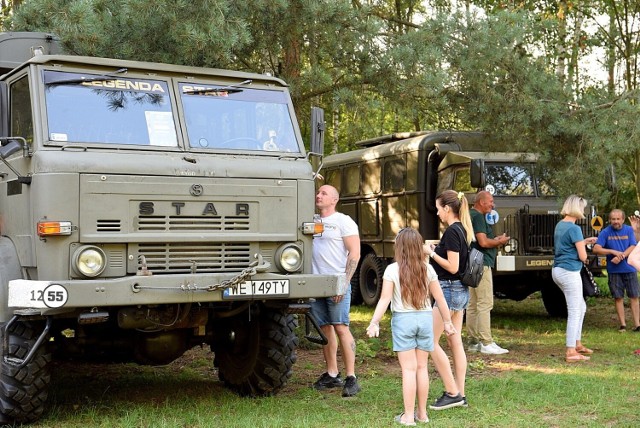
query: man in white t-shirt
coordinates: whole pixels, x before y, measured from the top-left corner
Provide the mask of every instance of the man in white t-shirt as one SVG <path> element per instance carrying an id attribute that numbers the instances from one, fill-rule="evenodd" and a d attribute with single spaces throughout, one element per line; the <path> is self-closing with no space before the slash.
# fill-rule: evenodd
<path id="1" fill-rule="evenodd" d="M 355 396 L 361 390 L 355 375 L 355 358 L 356 344 L 349 328 L 349 316 L 351 293 L 350 286 L 345 295 L 317 299 L 311 305 L 311 311 L 328 340 L 328 344 L 322 347 L 327 369 L 313 385 L 315 389 L 321 390 L 342 387 L 342 397 Z M 345 274 L 348 284 L 356 269 L 360 256 L 360 241 L 357 224 L 348 216 L 336 211 L 336 206 L 339 199 L 338 191 L 330 185 L 322 185 L 316 195 L 316 206 L 325 230 L 320 236 L 314 236 L 313 247 L 313 274 Z M 339 372 L 337 360 L 338 341 L 341 347 L 346 376 L 343 382 Z"/>

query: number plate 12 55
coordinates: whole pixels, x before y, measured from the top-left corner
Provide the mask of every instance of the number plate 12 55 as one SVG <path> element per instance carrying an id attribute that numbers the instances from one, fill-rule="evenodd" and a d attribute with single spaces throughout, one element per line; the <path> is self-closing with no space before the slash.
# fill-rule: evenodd
<path id="1" fill-rule="evenodd" d="M 224 290 L 223 294 L 223 298 L 227 299 L 240 298 L 252 296 L 285 296 L 289 295 L 289 280 L 263 280 L 259 281 L 247 281 L 238 285 L 237 287 L 231 287 Z"/>

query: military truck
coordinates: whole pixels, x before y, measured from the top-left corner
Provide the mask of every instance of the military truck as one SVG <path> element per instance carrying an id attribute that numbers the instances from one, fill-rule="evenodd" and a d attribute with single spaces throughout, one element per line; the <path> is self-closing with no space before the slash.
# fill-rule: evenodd
<path id="1" fill-rule="evenodd" d="M 493 194 L 496 208 L 485 217 L 497 234 L 507 233 L 512 239 L 498 253 L 494 276 L 494 292 L 497 297 L 521 300 L 540 289 L 545 308 L 551 316 L 566 314 L 565 297 L 550 277 L 553 258 L 553 235 L 562 203 L 537 169 L 537 157 L 533 154 L 489 151 L 492 145 L 485 135 L 475 132 L 412 132 L 387 135 L 356 143 L 360 149 L 327 157 L 324 162 L 324 174 L 327 183 L 339 189 L 341 196 L 339 209 L 353 218 L 359 225 L 361 237 L 361 260 L 357 272 L 352 278 L 352 299 L 373 306 L 379 299 L 384 268 L 394 257 L 394 239 L 400 229 L 408 226 L 418 229 L 425 240 L 438 240 L 443 230 L 436 214 L 435 197 L 446 189 L 463 191 L 472 205 L 476 191 L 485 189 Z M 595 236 L 590 224 L 594 212 L 590 212 L 586 219 L 578 222 L 585 236 Z M 594 267 L 598 269 L 606 261 L 590 256 Z"/>
<path id="2" fill-rule="evenodd" d="M 2 341 L 0 388 L 0 419 L 4 422 L 34 422 L 43 412 L 49 388 L 51 359 L 80 359 L 129 361 L 157 365 L 168 364 L 193 346 L 208 345 L 212 350 L 220 381 L 241 395 L 259 396 L 277 393 L 290 378 L 299 337 L 294 333 L 299 318 L 306 320 L 308 337 L 323 340 L 308 312 L 310 299 L 344 294 L 348 286 L 344 276 L 311 274 L 312 237 L 323 226 L 314 223 L 315 172 L 311 162 L 322 153 L 322 114 L 315 114 L 311 152 L 306 152 L 286 83 L 271 76 L 223 70 L 58 54 L 55 38 L 45 34 L 8 33 L 0 35 L 0 56 L 3 75 L 0 79 L 0 326 Z"/>

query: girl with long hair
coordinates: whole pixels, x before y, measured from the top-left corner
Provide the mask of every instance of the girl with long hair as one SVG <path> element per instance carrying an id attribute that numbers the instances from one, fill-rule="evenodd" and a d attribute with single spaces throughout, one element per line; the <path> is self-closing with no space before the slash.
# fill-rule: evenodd
<path id="1" fill-rule="evenodd" d="M 446 228 L 437 247 L 432 244 L 424 246 L 424 251 L 431 260 L 450 311 L 450 317 L 456 330 L 455 334 L 447 336 L 447 341 L 453 355 L 453 361 L 457 391 L 447 390 L 429 407 L 434 410 L 441 410 L 458 406 L 467 406 L 465 387 L 467 360 L 461 336 L 464 312 L 469 302 L 469 290 L 460 280 L 460 274 L 467 261 L 470 244 L 474 237 L 468 202 L 463 193 L 447 190 L 436 197 L 437 215 Z M 439 312 L 434 313 L 435 348 L 432 356 L 435 367 L 448 388 L 446 380 L 453 376 L 447 355 L 439 344 L 440 337 L 445 328 L 443 318 L 439 316 Z"/>
<path id="2" fill-rule="evenodd" d="M 397 352 L 398 358 L 402 371 L 402 384 L 404 412 L 395 417 L 395 421 L 402 425 L 414 426 L 416 420 L 420 422 L 428 422 L 427 405 L 429 382 L 427 365 L 429 353 L 434 349 L 433 317 L 431 303 L 431 297 L 436 301 L 441 318 L 445 319 L 444 328 L 447 334 L 455 334 L 455 329 L 449 317 L 449 310 L 433 268 L 425 263 L 421 236 L 415 229 L 405 228 L 398 233 L 395 242 L 395 262 L 389 265 L 384 272 L 381 295 L 367 330 L 368 337 L 377 337 L 379 333 L 379 324 L 390 303 L 392 312 L 391 326 L 393 342 L 393 351 Z M 417 410 L 415 405 L 417 397 Z"/>

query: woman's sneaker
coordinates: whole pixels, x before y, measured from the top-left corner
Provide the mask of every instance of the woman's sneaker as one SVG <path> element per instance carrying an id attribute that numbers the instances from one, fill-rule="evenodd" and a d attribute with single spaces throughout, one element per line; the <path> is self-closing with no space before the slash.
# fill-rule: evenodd
<path id="1" fill-rule="evenodd" d="M 333 388 L 343 387 L 344 383 L 341 377 L 339 372 L 335 378 L 331 376 L 325 371 L 320 377 L 312 386 L 317 390 L 323 390 Z"/>
<path id="2" fill-rule="evenodd" d="M 441 397 L 436 400 L 434 404 L 429 406 L 430 409 L 435 410 L 441 410 L 448 409 L 453 407 L 464 406 L 466 401 L 464 397 L 459 393 L 455 396 L 451 396 L 445 391 Z"/>

